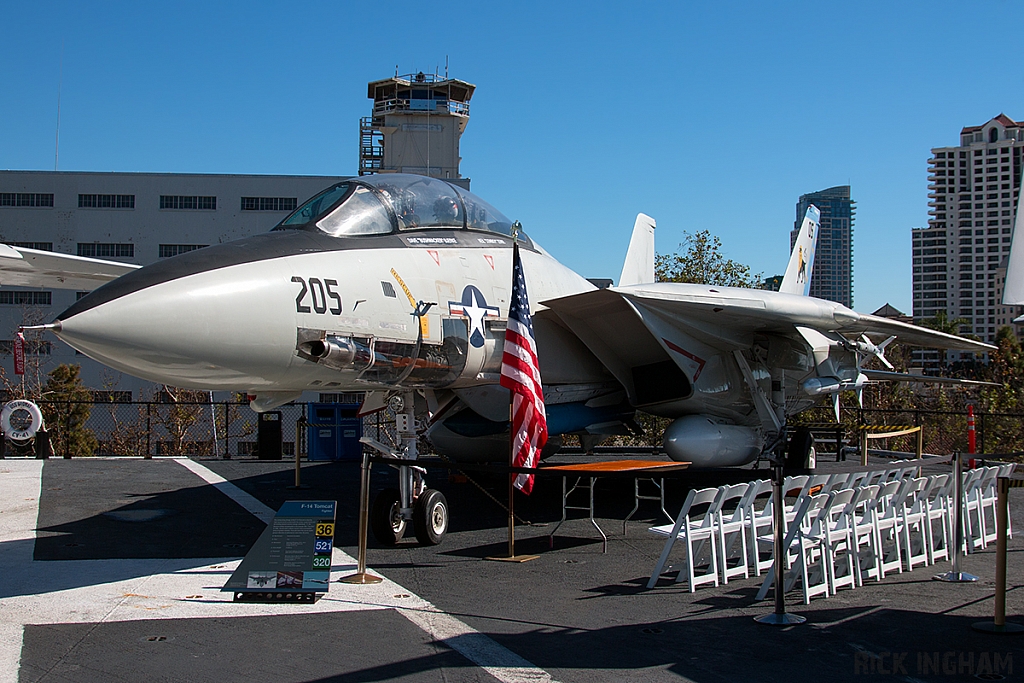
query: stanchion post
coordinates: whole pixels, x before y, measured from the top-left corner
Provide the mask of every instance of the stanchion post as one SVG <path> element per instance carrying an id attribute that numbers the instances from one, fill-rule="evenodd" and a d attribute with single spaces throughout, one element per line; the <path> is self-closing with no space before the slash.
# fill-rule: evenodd
<path id="1" fill-rule="evenodd" d="M 865 425 L 861 425 L 860 438 L 861 467 L 866 467 L 868 464 L 868 445 L 867 430 L 865 429 Z"/>
<path id="2" fill-rule="evenodd" d="M 290 490 L 297 490 L 310 488 L 307 486 L 302 486 L 301 481 L 300 444 L 300 433 L 301 425 L 305 418 L 299 417 L 296 422 L 296 436 L 294 444 L 294 475 L 295 481 L 294 486 L 286 487 Z"/>
<path id="3" fill-rule="evenodd" d="M 357 573 L 341 578 L 340 582 L 351 584 L 359 584 L 363 585 L 380 583 L 383 578 L 367 573 L 366 568 L 366 554 L 368 527 L 370 470 L 371 466 L 368 452 L 364 450 L 361 468 L 360 493 L 360 505 L 358 529 L 358 546 Z"/>
<path id="4" fill-rule="evenodd" d="M 972 624 L 972 628 L 977 631 L 1002 634 L 1024 633 L 1024 626 L 1013 623 L 1006 623 L 1006 565 L 1008 518 L 1008 496 L 1010 485 L 1010 478 L 1000 477 L 997 480 L 997 537 L 994 617 L 993 622 L 980 622 Z"/>
<path id="5" fill-rule="evenodd" d="M 785 558 L 787 550 L 784 546 L 784 517 L 785 503 L 784 498 L 785 492 L 784 488 L 785 474 L 783 463 L 781 459 L 774 462 L 773 475 L 773 497 L 774 561 L 773 565 L 775 590 L 774 609 L 772 613 L 754 618 L 757 622 L 770 625 L 791 625 L 804 623 L 807 619 L 799 615 L 785 613 Z"/>
<path id="6" fill-rule="evenodd" d="M 952 556 L 952 570 L 939 575 L 933 576 L 934 580 L 953 583 L 968 583 L 977 581 L 978 577 L 960 570 L 960 564 L 964 543 L 963 479 L 962 453 L 958 450 L 954 456 L 954 495 L 955 523 L 955 545 Z"/>

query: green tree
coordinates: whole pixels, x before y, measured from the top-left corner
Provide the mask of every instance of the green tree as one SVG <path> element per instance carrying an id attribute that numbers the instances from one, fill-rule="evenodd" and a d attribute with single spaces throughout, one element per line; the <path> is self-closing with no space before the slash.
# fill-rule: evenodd
<path id="1" fill-rule="evenodd" d="M 761 277 L 752 275 L 749 267 L 727 258 L 723 254 L 721 240 L 705 229 L 694 233 L 684 232 L 684 240 L 679 246 L 679 251 L 671 255 L 659 254 L 656 258 L 656 280 L 662 282 L 692 283 L 724 286 L 754 288 L 760 285 Z"/>
<path id="2" fill-rule="evenodd" d="M 939 310 L 933 318 L 922 320 L 921 325 L 925 327 L 949 334 L 958 335 L 960 327 L 971 323 L 968 319 L 958 318 L 950 319 L 945 310 Z"/>
<path id="3" fill-rule="evenodd" d="M 98 444 L 93 432 L 86 427 L 91 411 L 91 394 L 83 385 L 80 375 L 80 365 L 61 364 L 51 371 L 43 388 L 41 408 L 55 451 L 58 455 L 89 456 L 93 454 Z"/>

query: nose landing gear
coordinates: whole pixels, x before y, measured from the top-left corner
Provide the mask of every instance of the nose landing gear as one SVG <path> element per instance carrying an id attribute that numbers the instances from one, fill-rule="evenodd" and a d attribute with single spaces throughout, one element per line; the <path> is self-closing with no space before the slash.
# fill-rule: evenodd
<path id="1" fill-rule="evenodd" d="M 400 402 L 406 410 L 397 415 L 396 423 L 402 443 L 402 451 L 395 450 L 370 438 L 362 439 L 363 443 L 386 456 L 402 463 L 391 465 L 399 470 L 399 488 L 384 489 L 375 498 L 370 511 L 370 528 L 377 541 L 386 546 L 394 546 L 401 540 L 411 520 L 417 540 L 424 545 L 437 545 L 441 543 L 448 529 L 449 521 L 449 511 L 447 502 L 442 492 L 427 488 L 423 479 L 424 469 L 410 463 L 418 458 L 417 439 L 413 410 L 414 398 L 410 393 Z"/>

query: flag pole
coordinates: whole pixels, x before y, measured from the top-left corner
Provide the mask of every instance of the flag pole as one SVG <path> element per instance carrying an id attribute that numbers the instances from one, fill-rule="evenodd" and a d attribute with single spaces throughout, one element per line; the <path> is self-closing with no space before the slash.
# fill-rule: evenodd
<path id="1" fill-rule="evenodd" d="M 515 541 L 514 526 L 515 522 L 514 513 L 514 484 L 517 474 L 510 470 L 508 480 L 508 556 L 489 556 L 484 558 L 485 560 L 521 563 L 537 559 L 539 555 L 515 555 Z M 510 468 L 514 467 L 515 459 L 515 432 L 513 427 L 514 415 L 514 403 L 515 393 L 510 391 L 509 400 L 509 461 Z M 513 264 L 518 254 L 517 231 L 518 221 L 513 226 Z M 515 275 L 513 266 L 513 291 L 515 291 Z"/>
<path id="2" fill-rule="evenodd" d="M 514 481 L 517 475 L 511 471 L 508 478 L 508 506 L 509 516 L 508 551 L 510 559 L 515 557 L 514 512 Z M 509 446 L 509 461 L 510 467 L 514 466 L 514 435 L 512 427 L 513 415 L 513 396 L 510 391 L 509 412 L 509 423 L 510 427 Z"/>

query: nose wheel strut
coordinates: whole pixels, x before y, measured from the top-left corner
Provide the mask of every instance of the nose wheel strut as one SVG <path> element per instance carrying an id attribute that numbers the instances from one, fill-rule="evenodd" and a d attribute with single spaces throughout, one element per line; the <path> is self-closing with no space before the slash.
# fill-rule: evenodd
<path id="1" fill-rule="evenodd" d="M 447 502 L 442 492 L 427 488 L 424 478 L 425 469 L 410 463 L 418 458 L 417 437 L 413 412 L 413 395 L 407 394 L 404 398 L 405 411 L 396 415 L 396 424 L 403 448 L 399 451 L 366 436 L 360 441 L 389 459 L 403 462 L 391 464 L 399 471 L 399 488 L 387 488 L 378 493 L 370 509 L 370 527 L 376 540 L 384 546 L 395 546 L 401 539 L 411 521 L 417 540 L 424 545 L 436 545 L 441 543 L 449 527 L 449 511 Z"/>

